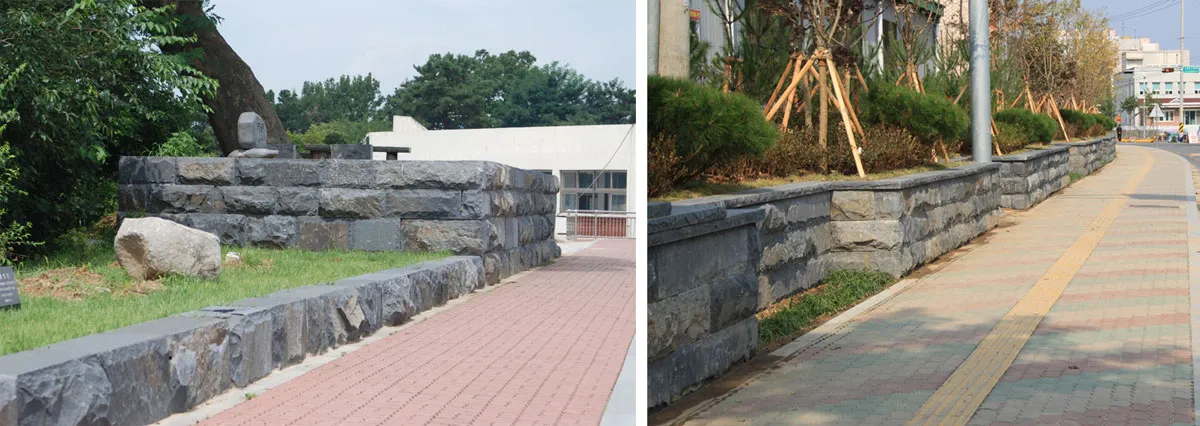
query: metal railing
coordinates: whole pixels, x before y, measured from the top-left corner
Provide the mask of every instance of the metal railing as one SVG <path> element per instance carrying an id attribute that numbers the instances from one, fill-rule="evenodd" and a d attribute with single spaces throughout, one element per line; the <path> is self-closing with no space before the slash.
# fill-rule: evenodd
<path id="1" fill-rule="evenodd" d="M 566 236 L 571 239 L 578 238 L 633 238 L 635 234 L 635 212 L 609 211 L 574 210 L 567 210 L 565 214 L 566 220 Z"/>

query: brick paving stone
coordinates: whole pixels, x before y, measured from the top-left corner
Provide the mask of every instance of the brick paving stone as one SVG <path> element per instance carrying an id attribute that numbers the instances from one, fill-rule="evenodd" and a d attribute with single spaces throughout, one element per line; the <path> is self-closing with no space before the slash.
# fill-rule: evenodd
<path id="1" fill-rule="evenodd" d="M 1193 407 L 1188 268 L 1187 203 L 1183 196 L 1190 190 L 1183 177 L 1188 165 L 1172 154 L 1153 149 L 1121 146 L 1119 159 L 1029 211 L 1008 213 L 1009 225 L 996 229 L 987 243 L 977 245 L 937 272 L 924 276 L 887 301 L 853 319 L 839 333 L 801 351 L 715 405 L 690 418 L 688 425 L 732 425 L 765 423 L 784 414 L 802 424 L 892 425 L 907 422 L 1008 312 L 1032 287 L 1146 162 L 1144 153 L 1154 157 L 1154 166 L 1120 210 L 1109 229 L 972 417 L 970 424 L 985 425 L 1019 424 L 1194 424 Z"/>
<path id="2" fill-rule="evenodd" d="M 528 425 L 599 424 L 634 334 L 635 294 L 634 240 L 605 240 L 545 267 L 530 272 L 509 283 L 363 347 L 205 421 L 203 425 L 382 425 Z"/>

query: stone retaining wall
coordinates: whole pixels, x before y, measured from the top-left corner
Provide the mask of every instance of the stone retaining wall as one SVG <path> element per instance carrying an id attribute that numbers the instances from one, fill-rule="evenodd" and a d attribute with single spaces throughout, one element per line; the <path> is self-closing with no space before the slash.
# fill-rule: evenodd
<path id="1" fill-rule="evenodd" d="M 1001 207 L 1020 210 L 1029 209 L 1070 184 L 1070 146 L 1056 145 L 1043 149 L 1014 155 L 994 157 L 993 160 L 1001 164 Z"/>
<path id="2" fill-rule="evenodd" d="M 212 307 L 0 357 L 0 425 L 137 425 L 154 423 L 175 413 L 185 412 L 232 387 L 243 387 L 269 374 L 272 370 L 296 364 L 310 354 L 318 354 L 371 334 L 386 325 L 398 325 L 416 314 L 485 286 L 484 263 L 478 256 L 458 256 L 337 281 L 331 285 L 318 285 L 291 289 L 221 307 Z"/>
<path id="3" fill-rule="evenodd" d="M 1083 176 L 1088 175 L 1097 170 L 1105 164 L 1112 161 L 1116 158 L 1116 141 L 1115 136 L 1107 136 L 1079 142 L 1055 144 L 1068 146 L 1070 150 L 1070 172 Z"/>
<path id="4" fill-rule="evenodd" d="M 758 292 L 756 267 L 759 262 L 760 246 L 756 224 L 764 218 L 761 210 L 729 210 L 716 206 L 668 208 L 664 212 L 660 204 L 653 208 L 648 230 L 649 245 L 648 256 L 649 283 L 648 292 L 648 319 L 649 403 L 651 407 L 668 403 L 709 379 L 722 374 L 732 365 L 749 357 L 757 344 L 757 320 Z"/>
<path id="5" fill-rule="evenodd" d="M 877 181 L 798 183 L 670 203 L 651 203 L 649 266 L 649 407 L 667 405 L 751 355 L 758 337 L 753 313 L 819 283 L 834 269 L 869 269 L 901 276 L 997 226 L 1003 207 L 1028 208 L 1065 186 L 1069 167 L 1075 155 L 1097 168 L 1115 157 L 1115 144 L 1104 138 L 1015 156 L 999 157 L 995 163 L 966 165 L 952 169 Z M 749 273 L 757 274 L 757 287 L 745 282 Z"/>
<path id="6" fill-rule="evenodd" d="M 223 244 L 322 249 L 449 251 L 483 257 L 489 283 L 523 270 L 544 264 L 558 255 L 553 233 L 558 185 L 556 177 L 488 162 L 450 162 L 136 157 L 123 157 L 120 162 L 119 209 L 120 217 L 149 214 L 219 235 Z"/>

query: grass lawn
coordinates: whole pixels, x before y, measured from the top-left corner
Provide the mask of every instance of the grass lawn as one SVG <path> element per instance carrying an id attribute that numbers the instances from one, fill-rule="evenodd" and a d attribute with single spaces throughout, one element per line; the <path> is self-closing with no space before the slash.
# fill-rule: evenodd
<path id="1" fill-rule="evenodd" d="M 769 178 L 750 180 L 737 183 L 722 183 L 694 182 L 673 190 L 662 196 L 651 199 L 650 201 L 679 201 L 707 196 L 723 194 L 800 182 L 843 181 L 863 181 L 887 179 L 911 174 L 948 169 L 964 165 L 970 162 L 949 162 L 904 169 L 900 169 L 877 173 L 869 173 L 865 178 L 861 178 L 856 175 L 844 175 L 837 173 L 827 174 L 812 173 L 781 178 Z"/>
<path id="2" fill-rule="evenodd" d="M 339 279 L 446 257 L 449 253 L 367 252 L 341 251 L 312 252 L 295 249 L 279 250 L 248 248 L 222 249 L 239 253 L 242 262 L 223 266 L 221 277 L 213 281 L 177 276 L 142 282 L 130 278 L 117 263 L 111 244 L 95 244 L 94 248 L 68 250 L 17 269 L 17 275 L 22 303 L 18 310 L 0 310 L 0 355 L 12 353 L 211 306 L 264 295 L 283 289 L 330 282 Z"/>
<path id="3" fill-rule="evenodd" d="M 817 286 L 778 303 L 757 314 L 759 321 L 759 349 L 773 350 L 773 346 L 791 339 L 813 327 L 817 321 L 823 317 L 844 311 L 889 286 L 896 281 L 891 275 L 879 272 L 861 271 L 834 271 Z"/>

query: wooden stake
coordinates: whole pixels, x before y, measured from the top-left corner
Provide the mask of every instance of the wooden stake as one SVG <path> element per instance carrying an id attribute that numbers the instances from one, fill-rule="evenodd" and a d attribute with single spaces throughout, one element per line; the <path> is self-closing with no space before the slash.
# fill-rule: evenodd
<path id="1" fill-rule="evenodd" d="M 954 98 L 953 103 L 958 104 L 965 93 L 968 87 L 969 86 L 963 86 L 960 90 L 959 94 Z"/>
<path id="2" fill-rule="evenodd" d="M 813 66 L 814 60 L 809 59 L 799 73 L 795 74 L 792 81 L 783 93 L 786 93 L 794 91 L 800 80 L 800 76 Z M 768 121 L 772 119 L 783 103 L 783 99 L 781 97 L 772 107 L 766 115 Z"/>
<path id="3" fill-rule="evenodd" d="M 781 126 L 781 130 L 786 131 L 788 128 L 791 112 L 794 107 L 794 103 L 795 91 L 794 91 L 787 94 L 786 101 L 786 105 L 787 105 L 784 109 L 783 118 Z"/>
<path id="4" fill-rule="evenodd" d="M 939 140 L 938 144 L 941 150 L 946 161 L 946 162 L 950 162 L 950 158 L 948 154 L 948 150 L 943 142 Z"/>
<path id="5" fill-rule="evenodd" d="M 819 146 L 823 149 L 828 149 L 828 127 L 829 113 L 828 109 L 829 101 L 829 88 L 827 84 L 827 78 L 828 70 L 823 62 L 818 68 L 817 86 L 819 90 L 818 119 L 818 138 Z M 824 61 L 823 56 L 819 60 Z"/>
<path id="6" fill-rule="evenodd" d="M 1024 92 L 1018 93 L 1018 96 L 1017 96 L 1009 107 L 1010 109 L 1015 107 L 1017 105 L 1024 95 Z"/>
<path id="7" fill-rule="evenodd" d="M 829 67 L 830 75 L 833 80 L 833 88 L 838 99 L 839 107 L 842 117 L 844 126 L 852 149 L 852 153 L 859 176 L 865 178 L 865 172 L 863 168 L 856 141 L 855 140 L 854 133 L 851 128 L 851 121 L 845 107 L 840 100 L 845 98 L 839 87 L 840 85 L 835 63 L 828 58 L 823 58 Z"/>
<path id="8" fill-rule="evenodd" d="M 851 122 L 859 135 L 865 137 L 865 134 L 858 119 L 857 114 L 850 106 L 852 105 L 848 97 L 844 99 L 846 107 L 851 119 Z M 842 93 L 848 96 L 850 90 L 844 84 L 844 83 L 835 79 L 832 83 L 840 85 L 841 93 Z M 864 146 L 866 142 L 864 139 Z"/>
<path id="9" fill-rule="evenodd" d="M 1051 97 L 1047 95 L 1049 106 L 1047 107 L 1052 108 L 1053 114 L 1057 119 L 1064 134 L 1066 142 L 1070 142 L 1070 138 L 1066 128 L 1065 123 L 1062 117 L 1056 101 Z"/>
<path id="10" fill-rule="evenodd" d="M 867 94 L 868 90 L 868 86 L 866 81 L 858 67 L 854 67 L 857 78 L 860 82 L 862 86 L 862 92 Z"/>
<path id="11" fill-rule="evenodd" d="M 774 89 L 772 94 L 767 103 L 767 107 L 764 107 L 764 114 L 766 114 L 770 105 L 774 104 L 785 81 L 790 70 L 791 72 L 794 65 L 799 58 L 794 56 L 789 60 Z"/>

